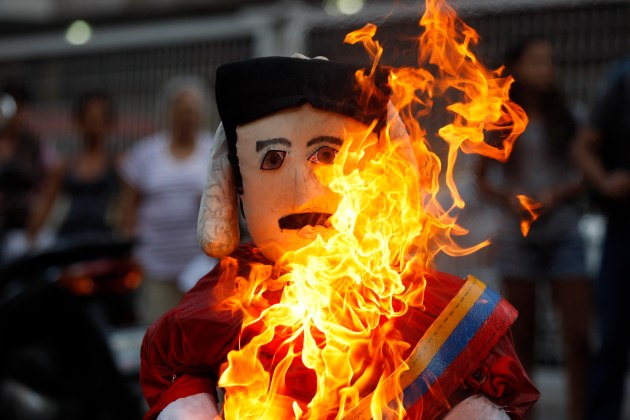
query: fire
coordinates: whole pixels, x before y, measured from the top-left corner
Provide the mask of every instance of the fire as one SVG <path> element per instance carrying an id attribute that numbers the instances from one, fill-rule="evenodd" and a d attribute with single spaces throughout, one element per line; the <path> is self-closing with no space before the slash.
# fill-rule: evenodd
<path id="1" fill-rule="evenodd" d="M 521 206 L 525 211 L 525 215 L 522 219 L 520 225 L 522 235 L 525 237 L 528 235 L 531 225 L 540 215 L 540 211 L 542 207 L 542 204 L 537 202 L 531 198 L 524 195 L 516 195 L 517 198 Z"/>
<path id="2" fill-rule="evenodd" d="M 423 274 L 431 270 L 434 256 L 439 252 L 457 255 L 473 252 L 488 243 L 462 250 L 452 237 L 466 233 L 452 214 L 454 209 L 445 209 L 438 200 L 441 162 L 429 145 L 417 118 L 432 112 L 435 98 L 457 91 L 459 100 L 447 106 L 453 120 L 438 131 L 449 149 L 445 172 L 449 191 L 457 208 L 464 206 L 453 179 L 453 170 L 459 151 L 481 154 L 505 161 L 516 137 L 525 129 L 526 117 L 522 109 L 508 100 L 508 92 L 512 79 L 501 76 L 502 68 L 491 72 L 479 63 L 468 47 L 478 42 L 476 33 L 461 21 L 443 0 L 427 0 L 425 14 L 419 22 L 424 31 L 419 38 L 419 66 L 412 68 L 391 68 L 389 80 L 392 91 L 389 122 L 378 140 L 370 131 L 346 140 L 333 165 L 323 167 L 317 174 L 321 182 L 342 197 L 337 211 L 331 219 L 334 233 L 325 238 L 320 236 L 308 246 L 285 255 L 280 263 L 281 275 L 276 277 L 279 267 L 255 266 L 249 279 L 238 278 L 239 296 L 226 303 L 242 311 L 244 332 L 251 340 L 239 350 L 231 352 L 218 384 L 226 390 L 224 416 L 228 419 L 263 418 L 343 418 L 359 405 L 366 405 L 371 418 L 402 418 L 405 411 L 401 398 L 401 377 L 406 370 L 404 356 L 411 347 L 391 324 L 411 306 L 422 307 L 425 282 Z M 317 387 L 307 401 L 287 395 L 287 373 L 295 366 L 302 367 L 313 379 Z M 370 24 L 347 36 L 346 42 L 363 44 L 377 66 L 383 49 L 374 38 L 377 28 Z M 485 144 L 483 135 L 490 131 L 503 131 L 503 146 L 500 150 Z M 371 72 L 356 74 L 367 96 L 372 93 Z M 262 293 L 280 290 L 280 302 L 269 306 Z"/>

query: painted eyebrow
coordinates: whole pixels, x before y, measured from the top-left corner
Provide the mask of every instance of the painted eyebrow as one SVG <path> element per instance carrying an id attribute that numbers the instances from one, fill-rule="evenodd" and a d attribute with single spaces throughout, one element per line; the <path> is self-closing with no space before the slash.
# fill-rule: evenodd
<path id="1" fill-rule="evenodd" d="M 288 147 L 291 147 L 291 143 L 288 139 L 284 138 L 271 138 L 273 139 L 260 140 L 256 141 L 256 152 L 258 152 L 269 146 L 273 145 L 280 144 L 284 145 Z"/>
<path id="2" fill-rule="evenodd" d="M 322 142 L 331 143 L 340 146 L 344 145 L 343 144 L 343 140 L 339 138 L 330 136 L 319 136 L 308 141 L 306 145 L 308 147 Z"/>

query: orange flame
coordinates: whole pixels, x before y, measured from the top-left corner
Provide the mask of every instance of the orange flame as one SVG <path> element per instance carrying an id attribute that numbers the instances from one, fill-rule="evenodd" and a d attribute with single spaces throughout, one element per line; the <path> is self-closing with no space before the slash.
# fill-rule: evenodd
<path id="1" fill-rule="evenodd" d="M 532 223 L 540 216 L 540 212 L 542 208 L 542 204 L 537 202 L 531 198 L 524 195 L 516 195 L 517 198 L 522 208 L 526 212 L 522 218 L 520 224 L 521 231 L 523 236 L 526 237 L 528 234 Z"/>
<path id="2" fill-rule="evenodd" d="M 369 131 L 346 139 L 333 165 L 318 168 L 317 175 L 322 183 L 341 196 L 341 202 L 331 221 L 333 233 L 325 238 L 320 236 L 308 246 L 285 255 L 280 262 L 284 274 L 274 277 L 275 267 L 255 265 L 249 279 L 237 278 L 239 295 L 225 303 L 243 312 L 243 332 L 252 339 L 230 355 L 218 385 L 226 389 L 224 413 L 226 419 L 273 418 L 341 418 L 370 394 L 369 409 L 372 418 L 400 418 L 404 416 L 399 378 L 404 369 L 404 353 L 411 347 L 393 326 L 393 320 L 403 315 L 410 306 L 422 307 L 425 283 L 424 274 L 431 269 L 434 256 L 439 252 L 460 256 L 486 246 L 487 241 L 465 250 L 455 243 L 453 236 L 465 234 L 466 230 L 457 225 L 451 210 L 444 209 L 438 199 L 441 162 L 428 143 L 418 118 L 433 111 L 434 99 L 456 91 L 459 100 L 446 107 L 453 120 L 438 131 L 449 147 L 446 171 L 447 186 L 456 208 L 464 207 L 453 178 L 453 170 L 459 150 L 506 160 L 515 139 L 525 129 L 526 117 L 522 109 L 507 99 L 512 79 L 501 77 L 501 70 L 489 71 L 480 64 L 468 47 L 477 42 L 477 34 L 457 18 L 453 10 L 441 0 L 427 0 L 425 13 L 419 24 L 425 29 L 419 39 L 419 59 L 417 68 L 391 68 L 389 82 L 392 92 L 389 123 L 378 139 Z M 367 96 L 373 91 L 371 78 L 382 54 L 382 47 L 373 39 L 377 28 L 370 24 L 346 36 L 346 43 L 362 43 L 374 62 L 370 74 L 356 73 Z M 302 369 L 314 378 L 315 388 L 312 394 L 296 396 L 287 380 L 291 369 Z M 484 133 L 501 130 L 504 134 L 501 150 L 484 143 Z M 280 303 L 268 305 L 265 292 L 281 290 Z"/>

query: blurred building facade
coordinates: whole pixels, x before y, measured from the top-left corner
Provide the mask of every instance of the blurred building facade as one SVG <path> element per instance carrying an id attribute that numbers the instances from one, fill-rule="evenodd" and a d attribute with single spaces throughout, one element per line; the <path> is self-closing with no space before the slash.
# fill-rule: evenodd
<path id="1" fill-rule="evenodd" d="M 367 1 L 359 12 L 351 16 L 333 15 L 325 11 L 322 1 L 188 0 L 0 0 L 0 80 L 19 77 L 25 80 L 33 91 L 34 129 L 61 151 L 73 147 L 66 141 L 71 135 L 72 126 L 66 117 L 72 100 L 83 91 L 96 88 L 111 92 L 118 104 L 120 117 L 114 147 L 123 150 L 130 142 L 154 129 L 159 120 L 160 110 L 159 86 L 171 76 L 184 73 L 201 75 L 212 87 L 216 68 L 224 62 L 266 55 L 288 55 L 297 52 L 347 61 L 368 62 L 362 47 L 343 45 L 344 35 L 372 21 L 379 26 L 377 37 L 386 47 L 383 63 L 395 65 L 412 64 L 415 56 L 412 38 L 418 35 L 417 22 L 422 13 L 423 2 L 410 0 L 393 2 Z M 559 54 L 560 76 L 570 100 L 588 105 L 605 70 L 615 60 L 630 53 L 630 1 L 626 0 L 460 0 L 451 2 L 465 21 L 478 31 L 481 37 L 478 52 L 490 67 L 497 67 L 505 50 L 518 39 L 530 35 L 544 35 L 553 41 Z M 68 37 L 68 25 L 78 17 L 92 23 L 83 42 L 73 42 Z M 217 124 L 216 112 L 211 109 L 210 121 Z"/>

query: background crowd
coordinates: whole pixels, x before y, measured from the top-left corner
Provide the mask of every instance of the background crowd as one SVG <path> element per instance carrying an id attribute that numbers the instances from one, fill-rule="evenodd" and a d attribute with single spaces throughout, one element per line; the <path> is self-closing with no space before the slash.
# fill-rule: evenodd
<path id="1" fill-rule="evenodd" d="M 196 243 L 196 220 L 204 184 L 212 137 L 206 126 L 206 107 L 208 90 L 201 78 L 182 76 L 168 82 L 164 88 L 164 110 L 163 129 L 141 140 L 122 155 L 112 154 L 108 148 L 109 137 L 116 119 L 116 107 L 111 97 L 103 91 L 86 92 L 77 98 L 72 110 L 72 118 L 76 125 L 78 149 L 76 153 L 61 156 L 53 151 L 45 151 L 43 145 L 22 121 L 27 95 L 25 86 L 21 84 L 19 97 L 15 87 L 6 88 L 3 94 L 15 99 L 17 108 L 2 130 L 2 230 L 2 264 L 9 264 L 12 259 L 59 245 L 80 241 L 98 241 L 128 238 L 136 241 L 135 250 L 144 276 L 138 306 L 138 318 L 149 324 L 175 304 L 194 283 L 189 278 L 194 275 L 204 274 L 214 265 L 214 261 L 201 252 Z M 183 275 L 189 265 L 196 267 L 194 273 Z"/>

